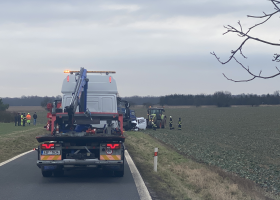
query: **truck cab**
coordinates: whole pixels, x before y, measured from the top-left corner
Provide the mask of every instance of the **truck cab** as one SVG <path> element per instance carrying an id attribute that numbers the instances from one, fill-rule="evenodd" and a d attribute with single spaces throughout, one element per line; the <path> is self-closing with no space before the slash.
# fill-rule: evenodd
<path id="1" fill-rule="evenodd" d="M 118 113 L 117 106 L 117 92 L 118 94 L 117 85 L 115 80 L 112 76 L 106 75 L 93 75 L 89 74 L 87 77 L 88 81 L 87 96 L 86 105 L 90 112 L 114 113 Z M 62 94 L 62 108 L 65 112 L 65 109 L 70 103 L 75 87 L 76 83 L 76 79 L 74 74 L 69 74 L 63 81 L 61 92 Z M 102 129 L 106 123 L 103 119 L 99 124 L 95 124 L 96 129 Z M 77 107 L 76 112 L 80 112 L 82 105 L 81 105 Z M 113 121 L 114 127 L 118 126 L 117 125 L 117 121 Z M 84 100 L 81 99 L 82 104 Z"/>

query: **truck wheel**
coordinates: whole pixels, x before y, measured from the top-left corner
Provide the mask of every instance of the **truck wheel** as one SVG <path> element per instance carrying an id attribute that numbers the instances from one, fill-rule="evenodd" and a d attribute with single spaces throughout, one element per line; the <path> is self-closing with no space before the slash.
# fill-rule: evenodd
<path id="1" fill-rule="evenodd" d="M 114 176 L 117 177 L 123 177 L 124 175 L 124 170 L 120 171 L 114 171 Z"/>
<path id="2" fill-rule="evenodd" d="M 158 119 L 156 122 L 157 128 L 161 128 L 161 123 Z"/>
<path id="3" fill-rule="evenodd" d="M 42 171 L 43 178 L 44 177 L 51 177 L 52 175 L 52 171 Z"/>
<path id="4" fill-rule="evenodd" d="M 62 170 L 57 170 L 53 172 L 54 176 L 57 177 L 62 177 L 64 174 L 64 170 L 60 169 Z"/>
<path id="5" fill-rule="evenodd" d="M 114 171 L 114 176 L 117 177 L 123 177 L 124 175 L 124 161 L 123 164 L 122 163 L 120 171 Z M 125 159 L 124 154 L 125 148 L 123 143 L 123 149 L 122 156 L 123 162 Z"/>

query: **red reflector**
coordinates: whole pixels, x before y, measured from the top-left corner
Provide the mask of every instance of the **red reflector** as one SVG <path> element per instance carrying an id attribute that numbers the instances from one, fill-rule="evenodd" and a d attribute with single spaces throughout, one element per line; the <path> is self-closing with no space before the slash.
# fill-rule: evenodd
<path id="1" fill-rule="evenodd" d="M 69 74 L 67 77 L 67 82 L 69 82 Z"/>
<path id="2" fill-rule="evenodd" d="M 109 78 L 109 82 L 111 83 L 111 75 Z"/>
<path id="3" fill-rule="evenodd" d="M 107 144 L 107 147 L 110 147 L 112 149 L 119 149 L 120 148 L 120 144 Z"/>
<path id="4" fill-rule="evenodd" d="M 54 144 L 41 144 L 41 148 L 44 149 L 53 149 L 54 148 Z"/>
<path id="5" fill-rule="evenodd" d="M 158 154 L 158 152 L 154 152 L 154 156 L 157 156 Z"/>

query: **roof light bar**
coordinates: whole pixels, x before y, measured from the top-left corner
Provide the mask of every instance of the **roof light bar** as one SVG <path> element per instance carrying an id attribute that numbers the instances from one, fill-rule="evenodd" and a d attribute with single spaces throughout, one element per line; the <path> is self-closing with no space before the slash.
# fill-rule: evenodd
<path id="1" fill-rule="evenodd" d="M 110 74 L 117 73 L 114 71 L 87 71 L 87 73 L 106 73 L 107 75 Z M 75 73 L 79 73 L 81 71 L 77 71 L 65 70 L 64 73 L 71 73 L 71 74 Z"/>

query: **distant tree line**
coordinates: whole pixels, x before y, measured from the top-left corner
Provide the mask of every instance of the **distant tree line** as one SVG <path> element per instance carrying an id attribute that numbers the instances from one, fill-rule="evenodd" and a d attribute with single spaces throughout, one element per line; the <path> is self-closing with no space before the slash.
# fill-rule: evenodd
<path id="1" fill-rule="evenodd" d="M 0 99 L 0 122 L 8 123 L 13 121 L 14 119 L 15 113 L 8 112 L 6 111 L 9 107 L 9 104 L 4 104 L 1 98 Z"/>
<path id="2" fill-rule="evenodd" d="M 1 97 L 0 100 L 0 111 L 7 111 L 5 110 L 9 108 L 9 104 L 4 104 L 3 100 L 2 99 Z"/>
<path id="3" fill-rule="evenodd" d="M 201 94 L 197 95 L 179 95 L 181 94 L 168 95 L 160 97 L 159 105 L 193 105 L 199 107 L 197 106 L 206 105 L 215 105 L 219 107 L 229 107 L 232 105 L 244 105 L 257 106 L 263 104 L 271 105 L 275 105 L 280 104 L 280 96 L 279 91 L 277 91 L 272 94 L 261 95 L 251 94 L 247 94 L 233 95 L 229 92 L 218 91 L 220 92 L 216 92 L 212 95 Z"/>
<path id="4" fill-rule="evenodd" d="M 61 99 L 61 96 L 59 95 L 50 97 L 46 96 L 45 97 L 33 96 L 23 96 L 19 98 L 11 98 L 5 97 L 7 98 L 2 98 L 2 100 L 5 104 L 9 104 L 9 106 L 41 106 L 45 107 L 47 103 L 52 102 L 56 99 Z"/>
<path id="5" fill-rule="evenodd" d="M 160 97 L 158 96 L 134 96 L 130 97 L 123 97 L 121 98 L 127 101 L 131 103 L 130 104 L 131 106 L 136 105 L 154 105 L 159 103 Z"/>
<path id="6" fill-rule="evenodd" d="M 204 94 L 192 95 L 176 94 L 163 96 L 159 97 L 153 96 L 141 96 L 123 97 L 123 99 L 129 102 L 131 106 L 136 105 L 142 105 L 148 107 L 156 104 L 165 105 L 192 105 L 198 107 L 202 105 L 215 105 L 219 107 L 229 107 L 232 105 L 244 105 L 257 106 L 263 104 L 271 105 L 275 105 L 280 104 L 280 94 L 278 90 L 272 94 L 257 95 L 255 94 L 247 94 L 233 95 L 229 92 L 225 91 L 220 91 L 210 95 Z M 19 98 L 2 98 L 2 107 L 7 106 L 41 106 L 45 107 L 48 103 L 52 102 L 56 99 L 61 99 L 61 95 L 49 97 L 47 96 L 43 97 L 35 96 L 23 96 Z"/>

